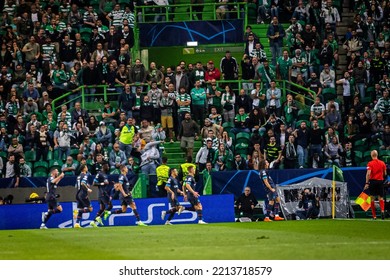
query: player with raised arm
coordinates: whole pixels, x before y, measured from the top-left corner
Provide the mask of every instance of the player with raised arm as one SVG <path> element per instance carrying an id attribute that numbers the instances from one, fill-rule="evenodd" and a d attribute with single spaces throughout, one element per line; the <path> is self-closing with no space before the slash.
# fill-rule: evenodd
<path id="1" fill-rule="evenodd" d="M 48 211 L 43 213 L 42 216 L 42 222 L 40 228 L 41 229 L 47 229 L 46 224 L 49 219 L 53 214 L 57 214 L 62 212 L 62 207 L 57 200 L 57 196 L 56 191 L 58 183 L 62 180 L 61 179 L 65 177 L 64 173 L 59 174 L 59 173 L 58 169 L 54 169 L 50 172 L 50 176 L 47 180 L 46 186 L 47 188 L 45 198 L 46 201 L 48 206 Z"/>
<path id="2" fill-rule="evenodd" d="M 91 226 L 96 227 L 97 227 L 99 223 L 102 227 L 103 226 L 102 217 L 105 211 L 105 210 L 109 211 L 113 208 L 107 188 L 110 183 L 109 182 L 107 176 L 107 174 L 109 170 L 109 166 L 107 162 L 104 162 L 101 169 L 94 179 L 93 186 L 97 187 L 98 189 L 98 199 L 100 207 L 99 211 L 98 211 L 94 220 L 90 224 Z"/>
<path id="3" fill-rule="evenodd" d="M 274 220 L 277 221 L 281 221 L 285 219 L 279 216 L 280 206 L 280 198 L 277 193 L 276 188 L 276 186 L 272 179 L 267 170 L 269 168 L 269 164 L 267 160 L 261 160 L 259 163 L 259 175 L 264 187 L 266 192 L 267 192 L 267 197 L 268 201 L 267 210 L 265 215 L 264 222 L 271 222 L 270 215 L 273 208 L 275 215 Z"/>
<path id="4" fill-rule="evenodd" d="M 198 224 L 207 224 L 203 219 L 202 205 L 199 200 L 199 193 L 195 191 L 195 188 L 196 184 L 194 176 L 195 174 L 195 170 L 193 166 L 189 166 L 187 170 L 188 174 L 183 185 L 183 189 L 184 201 L 187 201 L 191 203 L 191 207 L 185 207 L 185 210 L 192 211 L 196 211 L 198 216 Z"/>
<path id="5" fill-rule="evenodd" d="M 89 185 L 88 182 L 88 174 L 87 176 L 88 169 L 87 165 L 81 165 L 80 169 L 81 173 L 80 174 L 77 178 L 76 188 L 77 188 L 76 198 L 78 211 L 77 214 L 76 219 L 76 223 L 74 224 L 74 228 L 79 228 L 81 227 L 80 222 L 82 218 L 83 213 L 88 213 L 92 212 L 93 208 L 91 204 L 91 202 L 88 195 L 92 192 L 92 190 Z"/>
<path id="6" fill-rule="evenodd" d="M 104 219 L 107 219 L 109 215 L 114 214 L 118 214 L 125 213 L 129 205 L 131 209 L 132 209 L 137 221 L 136 222 L 137 225 L 142 226 L 148 226 L 141 221 L 141 220 L 131 193 L 129 180 L 127 177 L 128 169 L 125 165 L 121 165 L 120 170 L 121 174 L 119 176 L 118 181 L 119 182 L 114 184 L 115 191 L 119 191 L 119 198 L 121 201 L 121 209 L 114 210 L 112 211 L 108 211 L 106 210 L 104 215 Z"/>
<path id="7" fill-rule="evenodd" d="M 179 201 L 177 199 L 177 195 L 180 194 L 184 194 L 180 189 L 180 183 L 178 179 L 177 180 L 178 172 L 176 168 L 172 168 L 170 171 L 170 176 L 167 181 L 165 185 L 165 189 L 167 192 L 167 196 L 169 203 L 171 207 L 168 211 L 162 211 L 161 217 L 163 221 L 164 220 L 167 213 L 169 214 L 167 221 L 166 220 L 165 225 L 172 225 L 171 221 L 174 216 L 174 215 L 177 211 L 179 216 L 184 209 L 184 207 L 180 205 Z"/>

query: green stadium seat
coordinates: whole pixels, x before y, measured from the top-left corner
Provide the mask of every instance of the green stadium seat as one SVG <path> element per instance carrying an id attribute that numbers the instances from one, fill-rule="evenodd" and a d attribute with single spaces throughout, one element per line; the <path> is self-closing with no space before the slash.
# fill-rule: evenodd
<path id="1" fill-rule="evenodd" d="M 34 173 L 37 172 L 46 172 L 47 174 L 49 164 L 47 163 L 49 162 L 45 161 L 42 160 L 40 161 L 35 162 L 34 167 Z"/>
<path id="2" fill-rule="evenodd" d="M 368 148 L 367 141 L 368 140 L 364 138 L 364 139 L 359 140 L 355 141 L 354 146 L 354 150 L 356 151 L 360 151 L 364 153 Z"/>
<path id="3" fill-rule="evenodd" d="M 355 161 L 357 165 L 361 162 L 363 161 L 363 152 L 359 151 L 356 151 L 354 152 L 355 156 Z"/>
<path id="4" fill-rule="evenodd" d="M 367 161 L 367 162 L 371 160 L 371 152 L 369 149 L 367 152 L 366 150 L 363 154 L 363 161 Z"/>
<path id="5" fill-rule="evenodd" d="M 49 150 L 47 154 L 47 160 L 49 161 L 53 159 L 53 151 L 51 151 Z"/>
<path id="6" fill-rule="evenodd" d="M 62 161 L 57 159 L 52 159 L 54 160 L 50 160 L 49 163 L 49 167 L 50 171 L 54 169 L 58 169 L 60 172 L 63 164 L 63 162 Z"/>
<path id="7" fill-rule="evenodd" d="M 298 111 L 298 120 L 310 120 L 310 110 L 306 110 L 302 109 Z"/>
<path id="8" fill-rule="evenodd" d="M 379 150 L 378 152 L 378 156 L 381 158 L 386 156 L 390 156 L 390 151 L 388 150 Z"/>
<path id="9" fill-rule="evenodd" d="M 227 131 L 230 132 L 230 129 L 233 128 L 234 128 L 234 123 L 232 122 L 226 122 L 222 124 L 222 126 L 226 132 Z"/>
<path id="10" fill-rule="evenodd" d="M 325 103 L 329 101 L 328 100 L 332 99 L 336 99 L 337 95 L 336 90 L 335 88 L 325 88 L 322 90 L 322 94 L 324 98 L 324 101 Z"/>
<path id="11" fill-rule="evenodd" d="M 235 145 L 235 154 L 239 153 L 240 154 L 245 154 L 245 155 L 247 154 L 249 145 L 246 143 L 239 143 Z"/>
<path id="12" fill-rule="evenodd" d="M 36 152 L 31 150 L 29 151 L 24 152 L 25 157 L 25 161 L 29 162 L 33 162 L 36 161 Z"/>
<path id="13" fill-rule="evenodd" d="M 6 159 L 8 155 L 7 151 L 0 151 L 0 157 L 3 158 L 3 162 L 5 158 Z"/>
<path id="14" fill-rule="evenodd" d="M 33 163 L 31 162 L 27 162 L 26 160 L 25 164 L 29 166 L 32 171 L 33 169 Z"/>
<path id="15" fill-rule="evenodd" d="M 33 177 L 48 177 L 48 173 L 41 171 L 39 172 L 35 172 L 33 173 Z"/>
<path id="16" fill-rule="evenodd" d="M 251 135 L 250 133 L 242 132 L 238 133 L 236 134 L 238 135 L 236 135 L 234 144 L 238 144 L 242 143 L 248 145 L 250 141 Z"/>

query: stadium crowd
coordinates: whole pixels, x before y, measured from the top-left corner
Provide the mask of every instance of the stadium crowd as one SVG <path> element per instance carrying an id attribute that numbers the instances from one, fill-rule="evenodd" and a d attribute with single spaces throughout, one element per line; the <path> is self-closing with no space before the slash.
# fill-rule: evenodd
<path id="1" fill-rule="evenodd" d="M 271 57 L 267 57 L 263 44 L 248 25 L 246 29 L 242 57 L 237 61 L 228 50 L 224 57 L 208 61 L 206 65 L 181 61 L 176 65 L 163 67 L 152 62 L 147 66 L 138 58 L 132 58 L 129 53 L 134 45 L 134 5 L 143 5 L 141 1 L 131 1 L 126 5 L 111 0 L 99 1 L 46 1 L 6 0 L 0 22 L 1 32 L 0 71 L 0 167 L 4 177 L 34 176 L 36 170 L 29 160 L 48 163 L 49 169 L 55 162 L 68 175 L 78 175 L 80 163 L 89 164 L 92 175 L 99 171 L 103 161 L 109 162 L 111 173 L 118 174 L 120 165 L 127 165 L 130 172 L 155 173 L 164 153 L 164 143 L 180 141 L 180 146 L 188 157 L 194 156 L 194 141 L 203 140 L 203 146 L 196 154 L 194 162 L 200 171 L 211 165 L 213 171 L 258 169 L 259 159 L 266 158 L 272 168 L 316 168 L 334 164 L 341 166 L 355 166 L 364 161 L 364 151 L 356 149 L 365 145 L 377 146 L 382 151 L 390 151 L 389 98 L 390 81 L 388 75 L 390 65 L 389 16 L 390 6 L 388 1 L 351 1 L 350 8 L 356 15 L 346 34 L 340 34 L 337 27 L 340 23 L 342 6 L 336 6 L 330 1 L 249 1 L 248 5 L 255 5 L 257 23 L 268 25 L 267 33 Z M 80 93 L 79 86 L 84 86 L 88 102 L 101 102 L 103 110 L 97 115 L 83 109 L 79 101 L 74 101 Z M 96 85 L 107 85 L 110 92 L 118 92 L 118 99 L 102 100 L 94 97 L 100 90 Z M 60 110 L 53 109 L 51 101 L 72 90 L 69 105 L 62 105 Z M 287 96 L 283 96 L 277 79 L 295 82 Z M 339 46 L 347 51 L 347 66 L 341 70 L 339 63 Z M 286 30 L 278 19 L 281 13 L 292 21 Z M 343 87 L 342 99 L 337 97 L 337 87 Z M 335 76 L 339 70 L 343 73 L 340 77 Z"/>

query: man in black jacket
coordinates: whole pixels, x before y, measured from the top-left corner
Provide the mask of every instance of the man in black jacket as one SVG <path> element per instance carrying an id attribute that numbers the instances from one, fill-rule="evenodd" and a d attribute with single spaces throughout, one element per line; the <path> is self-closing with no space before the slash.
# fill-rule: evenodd
<path id="1" fill-rule="evenodd" d="M 253 222 L 254 218 L 253 216 L 254 214 L 254 209 L 258 202 L 256 198 L 252 192 L 251 194 L 251 189 L 249 186 L 245 187 L 244 193 L 242 193 L 236 201 L 235 204 L 239 213 L 239 217 L 247 217 L 251 219 Z"/>

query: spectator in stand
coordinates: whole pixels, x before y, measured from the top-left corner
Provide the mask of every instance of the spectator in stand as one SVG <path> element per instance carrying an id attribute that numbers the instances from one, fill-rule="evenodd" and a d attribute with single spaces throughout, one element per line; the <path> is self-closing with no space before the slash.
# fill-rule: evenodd
<path id="1" fill-rule="evenodd" d="M 233 164 L 232 165 L 232 169 L 237 171 L 238 170 L 247 170 L 247 165 L 246 161 L 240 154 L 236 154 L 234 158 Z"/>
<path id="2" fill-rule="evenodd" d="M 62 172 L 66 175 L 70 176 L 74 176 L 77 174 L 75 173 L 78 166 L 78 163 L 74 162 L 73 158 L 70 156 L 68 156 L 65 163 L 62 165 L 61 172 Z"/>
<path id="3" fill-rule="evenodd" d="M 145 140 L 146 143 L 148 143 L 152 141 L 152 134 L 154 130 L 154 128 L 150 123 L 148 120 L 142 120 L 140 129 L 138 130 L 138 134 L 139 132 L 141 138 Z"/>
<path id="4" fill-rule="evenodd" d="M 255 87 L 251 92 L 252 106 L 253 108 L 257 108 L 264 114 L 265 114 L 266 100 L 266 94 L 263 90 L 260 82 L 256 82 Z"/>
<path id="5" fill-rule="evenodd" d="M 189 85 L 190 87 L 195 86 L 196 81 L 199 81 L 201 87 L 205 87 L 205 72 L 201 62 L 197 62 L 196 64 L 196 68 L 190 71 L 189 74 Z"/>
<path id="6" fill-rule="evenodd" d="M 176 68 L 176 71 L 173 77 L 172 82 L 174 84 L 176 93 L 177 92 L 179 92 L 181 87 L 184 87 L 188 92 L 189 88 L 189 82 L 188 77 L 189 76 L 185 75 L 184 70 L 179 64 Z"/>
<path id="7" fill-rule="evenodd" d="M 47 130 L 47 125 L 42 125 L 39 130 L 38 133 L 38 140 L 36 146 L 36 160 L 39 161 L 42 159 L 44 162 L 45 160 L 46 162 L 49 149 L 52 150 L 52 148 L 50 142 L 50 138 L 49 134 Z"/>
<path id="8" fill-rule="evenodd" d="M 234 93 L 229 85 L 226 85 L 225 88 L 225 93 L 222 94 L 221 104 L 223 107 L 223 116 L 224 122 L 233 122 L 235 111 L 235 106 L 236 98 Z"/>
<path id="9" fill-rule="evenodd" d="M 233 57 L 232 56 L 230 51 L 226 51 L 225 56 L 221 59 L 220 66 L 221 72 L 224 80 L 237 80 L 238 78 L 238 65 L 236 59 Z"/>
<path id="10" fill-rule="evenodd" d="M 325 117 L 325 128 L 329 127 L 333 127 L 338 131 L 340 131 L 342 128 L 342 121 L 340 113 L 337 110 L 336 112 L 336 108 L 334 104 L 330 104 L 329 109 L 326 114 Z"/>
<path id="11" fill-rule="evenodd" d="M 239 95 L 236 99 L 236 106 L 239 108 L 244 108 L 246 114 L 247 112 L 247 114 L 251 111 L 252 107 L 252 100 L 249 95 L 246 94 L 245 89 L 241 89 L 239 93 Z"/>
<path id="12" fill-rule="evenodd" d="M 211 162 L 214 160 L 215 152 L 215 151 L 212 146 L 213 142 L 214 141 L 210 138 L 207 138 L 206 141 L 206 146 L 201 147 L 197 153 L 196 156 L 195 162 L 198 166 L 199 167 L 199 171 L 201 172 L 205 169 L 206 165 L 207 162 Z"/>
<path id="13" fill-rule="evenodd" d="M 127 160 L 126 153 L 125 155 L 124 151 L 120 150 L 118 142 L 113 145 L 113 150 L 111 150 L 109 157 L 109 164 L 111 169 L 114 169 L 119 170 L 120 166 L 126 164 Z"/>
<path id="14" fill-rule="evenodd" d="M 16 159 L 15 155 L 11 153 L 11 154 L 8 155 L 8 160 L 6 164 L 5 173 L 5 178 L 13 178 L 11 184 L 10 182 L 10 186 L 14 186 L 12 187 L 17 188 L 19 187 L 20 177 L 20 168 L 18 163 L 18 159 Z"/>
<path id="15" fill-rule="evenodd" d="M 284 50 L 282 56 L 277 58 L 277 65 L 276 70 L 278 77 L 279 78 L 283 80 L 289 80 L 289 74 L 291 65 L 292 67 L 292 62 L 291 58 L 290 58 L 287 50 Z"/>
<path id="16" fill-rule="evenodd" d="M 149 98 L 149 99 L 153 105 L 153 113 L 154 119 L 152 120 L 155 124 L 161 121 L 161 115 L 160 102 L 162 94 L 162 90 L 161 89 L 157 87 L 157 83 L 156 81 L 152 81 L 151 84 L 151 88 L 148 92 L 147 95 Z"/>
<path id="17" fill-rule="evenodd" d="M 270 164 L 270 169 L 278 169 L 280 164 L 282 160 L 282 150 L 280 146 L 276 141 L 276 137 L 272 135 L 269 139 L 269 141 L 264 148 L 264 159 L 267 160 Z"/>
<path id="18" fill-rule="evenodd" d="M 390 101 L 388 88 L 383 91 L 383 96 L 378 100 L 374 108 L 374 111 L 382 113 L 382 114 L 384 118 L 387 122 L 390 120 Z"/>
<path id="19" fill-rule="evenodd" d="M 256 72 L 255 71 L 253 64 L 252 64 L 249 56 L 245 54 L 244 54 L 243 58 L 241 62 L 241 72 L 242 76 L 241 77 L 244 81 L 242 82 L 242 86 L 248 96 L 249 95 L 253 89 L 253 84 L 252 80 L 254 80 Z M 245 81 L 250 81 L 248 82 L 243 82 Z"/>
<path id="20" fill-rule="evenodd" d="M 37 113 L 38 111 L 38 106 L 37 104 L 32 97 L 28 97 L 28 98 L 27 102 L 24 103 L 23 110 L 23 115 L 26 116 L 30 115 L 32 113 Z"/>
<path id="21" fill-rule="evenodd" d="M 326 113 L 325 107 L 321 102 L 319 97 L 316 97 L 315 100 L 314 104 L 311 106 L 310 111 L 311 112 L 310 121 L 313 121 L 314 119 L 319 120 L 325 120 L 325 111 Z"/>
<path id="22" fill-rule="evenodd" d="M 285 32 L 283 26 L 279 23 L 278 18 L 277 16 L 274 16 L 271 23 L 268 28 L 267 32 L 267 36 L 270 40 L 270 46 L 272 57 L 272 64 L 276 66 L 276 59 L 282 55 L 281 50 L 282 52 L 283 43 L 283 39 L 285 36 Z"/>
<path id="23" fill-rule="evenodd" d="M 94 100 L 96 91 L 96 83 L 97 79 L 99 76 L 99 74 L 94 61 L 90 61 L 87 67 L 83 70 L 82 80 L 84 87 L 85 85 L 84 94 L 86 95 L 87 99 L 88 102 L 92 102 Z"/>
<path id="24" fill-rule="evenodd" d="M 59 150 L 58 151 L 58 159 L 63 160 L 63 159 L 64 154 L 67 158 L 70 154 L 70 150 L 71 142 L 72 135 L 68 129 L 68 124 L 64 123 L 61 128 L 54 133 L 54 144 L 55 144 L 54 148 Z"/>
<path id="25" fill-rule="evenodd" d="M 384 128 L 384 131 L 381 137 L 382 143 L 382 145 L 380 147 L 381 150 L 390 150 L 390 124 L 386 124 Z"/>
<path id="26" fill-rule="evenodd" d="M 331 69 L 330 68 L 330 64 L 324 64 L 324 68 L 321 73 L 320 76 L 320 81 L 322 85 L 323 88 L 335 88 L 335 71 Z"/>
<path id="27" fill-rule="evenodd" d="M 294 169 L 297 167 L 298 161 L 297 150 L 297 146 L 295 142 L 295 138 L 294 135 L 289 135 L 288 140 L 284 146 L 282 152 L 284 167 L 286 169 Z"/>
<path id="28" fill-rule="evenodd" d="M 276 114 L 276 116 L 281 117 L 281 91 L 280 89 L 276 87 L 276 83 L 275 81 L 271 81 L 270 83 L 270 87 L 271 88 L 267 89 L 266 95 L 267 101 L 266 109 L 267 111 L 267 115 Z"/>
<path id="29" fill-rule="evenodd" d="M 199 126 L 198 125 L 195 121 L 191 119 L 191 115 L 187 112 L 185 115 L 184 119 L 180 125 L 180 128 L 178 136 L 178 140 L 181 140 L 181 145 L 180 143 L 181 148 L 185 153 L 187 157 L 190 156 L 192 157 L 194 144 L 194 140 L 198 139 L 199 130 Z"/>
<path id="30" fill-rule="evenodd" d="M 145 95 L 143 98 L 143 102 L 141 103 L 140 110 L 140 119 L 144 119 L 150 121 L 148 122 L 153 122 L 154 118 L 154 108 L 153 104 L 150 100 L 149 96 Z"/>
<path id="31" fill-rule="evenodd" d="M 248 115 L 243 107 L 240 107 L 238 111 L 238 113 L 235 117 L 234 122 L 235 127 L 231 129 L 231 133 L 236 134 L 242 132 L 250 133 L 251 131 L 249 127 L 249 119 Z"/>
<path id="32" fill-rule="evenodd" d="M 352 72 L 352 77 L 353 77 L 361 99 L 365 98 L 365 94 L 366 86 L 367 82 L 368 82 L 366 69 L 364 68 L 363 63 L 362 61 L 359 61 L 356 69 L 355 67 Z"/>
<path id="33" fill-rule="evenodd" d="M 8 148 L 8 154 L 12 154 L 15 156 L 15 160 L 17 161 L 20 159 L 18 158 L 24 157 L 24 149 L 22 144 L 20 143 L 19 142 L 18 138 L 14 136 L 12 139 L 10 144 Z"/>
<path id="34" fill-rule="evenodd" d="M 221 73 L 220 72 L 218 68 L 215 68 L 214 63 L 211 59 L 207 64 L 207 71 L 205 71 L 205 79 L 206 83 L 210 83 L 213 80 L 220 80 Z"/>
<path id="35" fill-rule="evenodd" d="M 229 170 L 231 169 L 231 165 L 233 158 L 233 156 L 230 150 L 226 148 L 225 144 L 223 143 L 219 143 L 218 148 L 216 152 L 213 160 L 214 164 L 214 169 L 217 171 L 222 171 Z"/>
<path id="36" fill-rule="evenodd" d="M 343 148 L 341 144 L 338 142 L 338 138 L 337 137 L 333 137 L 331 142 L 325 146 L 324 150 L 324 154 L 329 165 L 330 166 L 335 165 L 339 167 L 341 167 L 341 156 L 343 152 Z"/>
<path id="37" fill-rule="evenodd" d="M 302 121 L 298 129 L 294 130 L 293 134 L 296 139 L 297 146 L 298 162 L 299 168 L 304 168 L 308 161 L 308 150 L 310 138 L 310 133 L 309 128 L 307 128 L 306 122 Z"/>
<path id="38" fill-rule="evenodd" d="M 125 112 L 127 117 L 133 117 L 132 111 L 135 104 L 135 94 L 131 92 L 130 84 L 127 84 L 126 83 L 124 92 L 121 93 L 118 98 L 118 105 L 119 109 L 123 112 Z"/>
<path id="39" fill-rule="evenodd" d="M 105 147 L 109 147 L 112 146 L 112 134 L 111 130 L 107 127 L 104 121 L 100 121 L 99 126 L 95 133 L 96 137 L 96 142 L 102 144 L 104 148 Z"/>

